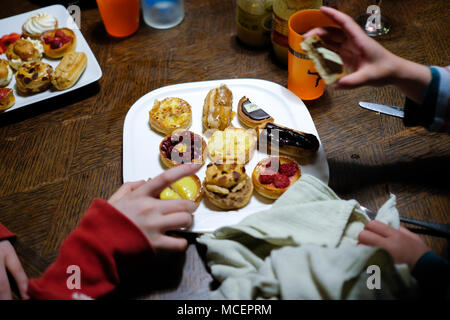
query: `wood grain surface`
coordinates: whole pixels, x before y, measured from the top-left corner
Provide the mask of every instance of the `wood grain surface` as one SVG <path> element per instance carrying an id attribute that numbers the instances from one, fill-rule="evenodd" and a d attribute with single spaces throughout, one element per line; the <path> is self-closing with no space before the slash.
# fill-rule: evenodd
<path id="1" fill-rule="evenodd" d="M 95 1 L 82 1 L 81 30 L 101 65 L 103 76 L 97 83 L 71 93 L 0 116 L 0 221 L 19 236 L 14 245 L 29 277 L 38 277 L 57 256 L 59 245 L 78 222 L 94 197 L 108 198 L 122 183 L 122 132 L 125 115 L 132 104 L 145 93 L 163 86 L 186 82 L 232 78 L 260 78 L 287 86 L 287 68 L 276 62 L 270 50 L 255 50 L 247 48 L 237 41 L 235 26 L 235 0 L 185 0 L 185 18 L 181 24 L 170 30 L 154 30 L 143 23 L 133 36 L 123 39 L 113 39 L 106 34 Z M 330 168 L 330 186 L 344 199 L 356 199 L 366 207 L 377 210 L 393 194 L 397 195 L 398 208 L 401 216 L 450 224 L 450 136 L 431 133 L 422 128 L 405 128 L 399 119 L 364 110 L 358 107 L 359 100 L 403 106 L 403 96 L 394 88 L 364 88 L 349 91 L 328 91 L 319 99 L 307 104 L 327 154 Z M 448 0 L 421 1 L 417 0 L 387 0 L 382 2 L 382 11 L 392 22 L 392 32 L 376 39 L 385 47 L 400 56 L 426 65 L 448 65 L 450 61 L 450 13 Z M 215 285 L 204 263 L 204 249 L 195 244 L 195 237 L 189 237 L 190 245 L 185 255 L 175 257 L 169 256 L 158 266 L 160 275 L 157 281 L 142 282 L 139 290 L 133 285 L 118 292 L 121 297 L 152 299 L 204 299 Z M 27 12 L 52 1 L 2 1 L 0 18 Z M 356 17 L 375 1 L 340 1 L 340 10 Z M 436 253 L 448 258 L 448 240 L 430 236 L 422 237 Z"/>

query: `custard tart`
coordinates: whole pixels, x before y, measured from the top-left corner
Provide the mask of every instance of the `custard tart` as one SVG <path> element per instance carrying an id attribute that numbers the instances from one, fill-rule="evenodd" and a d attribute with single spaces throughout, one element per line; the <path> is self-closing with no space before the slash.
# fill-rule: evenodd
<path id="1" fill-rule="evenodd" d="M 152 129 L 166 135 L 171 133 L 175 130 L 180 128 L 187 129 L 190 127 L 192 120 L 192 114 L 191 107 L 188 102 L 180 98 L 174 97 L 169 97 L 159 101 L 155 99 L 153 108 L 149 111 L 149 122 Z"/>

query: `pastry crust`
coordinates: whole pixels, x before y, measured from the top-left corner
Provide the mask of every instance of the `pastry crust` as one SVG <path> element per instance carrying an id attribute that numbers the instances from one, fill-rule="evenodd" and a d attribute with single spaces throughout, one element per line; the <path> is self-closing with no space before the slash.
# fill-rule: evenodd
<path id="1" fill-rule="evenodd" d="M 238 118 L 241 123 L 247 127 L 251 128 L 264 127 L 266 123 L 275 121 L 274 120 L 269 114 L 269 117 L 264 119 L 258 120 L 256 120 L 244 112 L 243 107 L 244 109 L 244 104 L 249 103 L 251 103 L 249 99 L 245 96 L 240 99 L 240 100 L 238 104 Z"/>
<path id="2" fill-rule="evenodd" d="M 81 52 L 68 52 L 63 58 L 59 64 L 56 68 L 51 81 L 54 87 L 59 90 L 65 90 L 73 86 L 78 80 L 86 68 L 87 64 L 87 58 L 85 53 Z"/>
<path id="3" fill-rule="evenodd" d="M 204 101 L 203 111 L 202 116 L 202 120 L 203 130 L 206 131 L 210 129 L 217 130 L 223 130 L 230 126 L 233 117 L 232 108 L 232 100 L 233 98 L 232 93 L 226 85 L 222 85 L 218 88 L 215 88 L 209 91 Z"/>
<path id="4" fill-rule="evenodd" d="M 17 72 L 16 77 L 16 84 L 19 91 L 25 94 L 32 94 L 41 92 L 46 90 L 51 84 L 51 77 L 53 73 L 53 68 L 48 64 L 41 61 L 36 61 L 34 62 L 28 63 L 21 66 Z"/>
<path id="5" fill-rule="evenodd" d="M 194 133 L 194 132 L 182 129 L 177 129 L 170 134 L 163 138 L 159 146 L 159 151 L 161 160 L 164 165 L 169 168 L 186 163 L 194 163 L 203 165 L 207 156 L 207 146 L 205 140 L 199 135 Z M 191 135 L 188 139 L 184 138 L 179 143 L 179 136 L 186 135 L 187 132 Z M 173 159 L 166 154 L 173 154 L 179 159 Z M 172 152 L 169 148 L 170 145 L 179 152 Z M 186 159 L 186 156 L 192 154 L 193 151 L 194 158 Z M 167 143 L 171 141 L 175 143 Z M 199 145 L 201 140 L 201 146 Z"/>
<path id="6" fill-rule="evenodd" d="M 22 33 L 24 37 L 28 37 L 36 40 L 40 39 L 42 33 L 48 30 L 52 30 L 58 28 L 58 22 L 55 17 L 47 13 L 43 12 L 39 12 L 33 16 L 28 19 L 22 26 Z"/>
<path id="7" fill-rule="evenodd" d="M 256 138 L 254 130 L 248 129 L 229 127 L 222 131 L 215 131 L 208 142 L 208 152 L 211 159 L 214 163 L 230 163 L 245 164 L 249 162 L 253 155 L 256 145 Z"/>
<path id="8" fill-rule="evenodd" d="M 3 111 L 13 106 L 15 102 L 15 97 L 12 89 L 8 88 L 0 88 L 0 111 Z"/>
<path id="9" fill-rule="evenodd" d="M 203 187 L 201 182 L 198 176 L 197 175 L 193 175 L 193 176 L 186 177 L 181 179 L 177 181 L 173 184 L 165 189 L 161 192 L 160 198 L 163 199 L 185 199 L 190 200 L 194 202 L 198 205 L 200 202 L 202 198 L 203 192 Z M 175 184 L 180 182 L 183 179 L 187 179 L 185 178 L 191 179 L 195 184 L 197 188 L 197 192 L 194 196 L 190 198 L 185 196 L 179 192 L 179 191 L 175 185 Z M 163 194 L 166 190 L 168 188 L 169 188 L 171 193 L 172 191 L 176 196 L 177 197 L 166 196 Z"/>
<path id="10" fill-rule="evenodd" d="M 222 209 L 229 210 L 238 209 L 246 206 L 250 201 L 253 191 L 253 185 L 249 176 L 245 173 L 245 169 L 243 165 L 229 164 L 215 165 L 217 164 L 209 164 L 207 168 L 205 179 L 203 183 L 205 197 L 214 205 Z"/>
<path id="11" fill-rule="evenodd" d="M 15 42 L 9 46 L 6 52 L 6 55 L 9 61 L 10 66 L 15 70 L 17 70 L 25 63 L 33 62 L 42 59 L 43 53 L 43 48 L 42 43 L 38 40 L 33 40 L 28 38 L 26 39 L 20 39 Z"/>
<path id="12" fill-rule="evenodd" d="M 297 162 L 293 159 L 288 157 L 280 156 L 282 157 L 271 157 L 261 160 L 254 169 L 252 175 L 252 180 L 255 190 L 260 194 L 270 199 L 277 199 L 294 183 L 299 179 L 301 175 L 301 171 L 300 167 Z M 275 166 L 269 166 L 267 169 L 266 165 L 274 159 L 279 159 L 279 164 L 284 164 L 293 162 L 297 164 L 298 169 L 295 175 L 289 177 L 290 183 L 288 187 L 282 188 L 278 188 L 272 183 L 268 184 L 264 184 L 260 182 L 259 178 L 262 172 L 266 172 L 269 171 L 275 173 L 278 168 Z M 275 170 L 271 170 L 272 167 Z"/>
<path id="13" fill-rule="evenodd" d="M 13 72 L 7 60 L 0 59 L 0 87 L 4 87 L 8 85 L 10 82 L 12 78 L 13 74 Z"/>
<path id="14" fill-rule="evenodd" d="M 50 30 L 42 33 L 41 40 L 43 45 L 45 56 L 52 59 L 58 59 L 70 52 L 72 52 L 75 50 L 77 41 L 75 33 L 71 29 L 65 28 Z M 52 48 L 52 40 L 55 40 L 60 41 L 61 46 L 56 48 Z M 55 37 L 62 33 L 67 37 L 68 41 L 64 43 L 61 37 Z"/>
<path id="15" fill-rule="evenodd" d="M 153 130 L 167 135 L 180 128 L 187 129 L 190 127 L 192 119 L 192 113 L 190 104 L 182 99 L 175 97 L 168 97 L 161 101 L 155 100 L 153 108 L 149 111 L 149 123 Z"/>

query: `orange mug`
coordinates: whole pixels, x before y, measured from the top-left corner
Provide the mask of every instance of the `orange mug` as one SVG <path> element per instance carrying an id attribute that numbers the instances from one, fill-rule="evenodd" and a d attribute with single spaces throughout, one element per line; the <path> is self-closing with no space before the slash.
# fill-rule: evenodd
<path id="1" fill-rule="evenodd" d="M 313 62 L 306 54 L 303 50 L 300 45 L 303 40 L 302 34 L 314 28 L 331 26 L 338 27 L 332 20 L 321 13 L 320 10 L 309 9 L 300 11 L 292 15 L 288 22 L 289 29 L 288 42 L 288 89 L 298 96 L 301 100 L 313 100 L 319 98 L 325 92 L 325 83 L 316 70 Z"/>
<path id="2" fill-rule="evenodd" d="M 140 0 L 97 0 L 98 7 L 106 30 L 112 37 L 126 37 L 136 32 L 139 26 L 140 6 Z"/>

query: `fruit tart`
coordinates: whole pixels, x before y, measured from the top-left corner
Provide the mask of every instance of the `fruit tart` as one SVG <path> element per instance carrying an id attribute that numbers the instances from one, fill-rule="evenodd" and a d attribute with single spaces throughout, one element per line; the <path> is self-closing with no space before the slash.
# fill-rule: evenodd
<path id="1" fill-rule="evenodd" d="M 71 29 L 65 28 L 60 29 L 52 30 L 44 32 L 41 37 L 43 45 L 45 56 L 52 59 L 56 59 L 61 58 L 68 53 L 74 51 L 76 47 L 76 35 Z"/>
<path id="2" fill-rule="evenodd" d="M 162 140 L 159 147 L 161 160 L 168 168 L 187 163 L 194 163 L 203 165 L 206 157 L 207 157 L 206 152 L 207 152 L 206 143 L 201 136 L 193 132 L 181 129 L 178 129 L 173 132 Z"/>
<path id="3" fill-rule="evenodd" d="M 163 190 L 160 195 L 160 199 L 185 199 L 190 200 L 198 204 L 202 197 L 203 190 L 201 182 L 197 175 L 190 176 L 184 177 L 171 184 L 171 185 Z"/>
<path id="4" fill-rule="evenodd" d="M 296 161 L 288 157 L 281 156 L 279 157 L 271 157 L 264 159 L 258 163 L 253 172 L 252 179 L 255 190 L 260 194 L 271 199 L 277 199 L 293 184 L 301 177 L 301 169 Z"/>
<path id="5" fill-rule="evenodd" d="M 15 102 L 15 97 L 12 89 L 8 88 L 0 88 L 0 111 L 3 111 L 13 106 Z"/>

